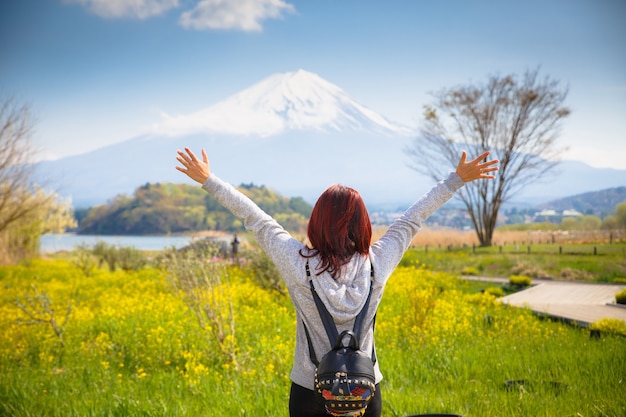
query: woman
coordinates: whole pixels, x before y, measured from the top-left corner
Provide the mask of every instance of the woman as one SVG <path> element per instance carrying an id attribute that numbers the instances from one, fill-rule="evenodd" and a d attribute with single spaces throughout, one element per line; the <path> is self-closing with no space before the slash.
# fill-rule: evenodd
<path id="1" fill-rule="evenodd" d="M 316 357 L 321 358 L 329 349 L 328 338 L 313 298 L 306 272 L 307 263 L 312 273 L 315 290 L 332 316 L 338 331 L 351 330 L 356 316 L 364 306 L 371 286 L 371 299 L 364 321 L 367 330 L 361 335 L 360 348 L 365 352 L 374 352 L 374 339 L 373 320 L 387 281 L 425 220 L 467 182 L 479 179 L 493 179 L 492 172 L 498 170 L 497 160 L 482 162 L 490 153 L 486 152 L 468 163 L 464 151 L 455 171 L 436 185 L 391 225 L 381 239 L 371 245 L 371 224 L 363 201 L 357 190 L 339 185 L 330 186 L 320 197 L 314 207 L 307 230 L 310 247 L 295 239 L 274 220 L 247 197 L 211 172 L 206 150 L 202 149 L 202 161 L 187 147 L 184 152 L 179 150 L 177 160 L 182 165 L 175 168 L 198 183 L 222 205 L 243 221 L 246 229 L 253 233 L 260 245 L 276 265 L 287 287 L 297 315 L 296 343 L 293 367 L 290 376 L 292 382 L 289 407 L 291 416 L 327 416 L 324 408 L 317 400 L 313 391 L 315 365 L 311 362 L 305 327 L 308 331 Z M 376 392 L 367 408 L 365 416 L 380 416 L 382 403 L 379 383 L 382 379 L 378 360 L 375 364 Z"/>

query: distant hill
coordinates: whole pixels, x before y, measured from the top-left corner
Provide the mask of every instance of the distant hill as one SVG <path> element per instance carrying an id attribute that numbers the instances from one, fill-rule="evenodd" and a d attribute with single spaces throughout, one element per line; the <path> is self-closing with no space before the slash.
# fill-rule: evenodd
<path id="1" fill-rule="evenodd" d="M 243 230 L 242 222 L 225 209 L 212 197 L 199 187 L 185 184 L 162 183 L 152 184 L 148 183 L 136 189 L 132 197 L 121 195 L 103 205 L 92 207 L 79 223 L 78 234 L 114 235 L 142 235 L 180 233 L 208 230 L 217 230 L 235 232 Z M 256 186 L 252 184 L 242 184 L 238 189 L 253 200 L 265 211 L 277 219 L 287 229 L 294 232 L 303 232 L 312 209 L 302 198 L 287 198 L 263 186 Z"/>
<path id="2" fill-rule="evenodd" d="M 573 209 L 585 214 L 592 214 L 601 217 L 614 213 L 615 208 L 619 203 L 626 202 L 626 186 L 621 186 L 592 192 L 588 192 L 546 202 L 535 206 L 539 209 L 552 209 L 558 211 Z"/>

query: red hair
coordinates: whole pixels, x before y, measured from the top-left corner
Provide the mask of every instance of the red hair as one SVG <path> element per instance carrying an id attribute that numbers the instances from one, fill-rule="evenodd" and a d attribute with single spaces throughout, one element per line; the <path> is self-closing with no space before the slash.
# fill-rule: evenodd
<path id="1" fill-rule="evenodd" d="M 313 252 L 309 257 L 320 255 L 322 261 L 317 274 L 327 271 L 335 278 L 339 276 L 342 268 L 356 252 L 363 255 L 368 254 L 371 240 L 372 232 L 370 219 L 361 195 L 353 188 L 336 184 L 328 188 L 318 199 L 313 209 L 308 225 L 307 233 Z"/>

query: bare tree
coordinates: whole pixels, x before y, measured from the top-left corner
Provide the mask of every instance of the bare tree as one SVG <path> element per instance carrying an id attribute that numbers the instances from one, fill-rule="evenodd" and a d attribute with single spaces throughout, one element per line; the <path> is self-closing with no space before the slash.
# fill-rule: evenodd
<path id="1" fill-rule="evenodd" d="M 500 160 L 500 168 L 494 181 L 477 181 L 468 183 L 458 194 L 467 209 L 481 245 L 490 247 L 501 205 L 527 185 L 538 180 L 555 167 L 564 148 L 556 146 L 562 120 L 570 114 L 570 110 L 563 105 L 568 92 L 559 82 L 548 77 L 539 80 L 539 70 L 528 70 L 521 78 L 514 75 L 488 77 L 487 82 L 481 85 L 470 84 L 443 90 L 433 95 L 434 103 L 424 107 L 424 120 L 419 135 L 407 150 L 411 158 L 411 168 L 436 180 L 442 178 L 450 166 L 456 166 L 461 150 L 477 154 L 487 150 L 492 152 L 491 156 Z"/>
<path id="2" fill-rule="evenodd" d="M 31 160 L 33 156 L 31 140 L 34 125 L 29 106 L 25 104 L 17 103 L 15 99 L 3 97 L 0 100 L 0 234 L 12 224 L 37 209 L 37 201 L 26 191 L 30 189 L 33 171 Z"/>
<path id="3" fill-rule="evenodd" d="M 17 103 L 15 99 L 0 97 L 0 262 L 23 259 L 36 253 L 39 247 L 39 238 L 42 234 L 52 232 L 59 233 L 75 225 L 70 201 L 61 201 L 54 192 L 48 192 L 33 183 L 33 164 L 34 152 L 31 142 L 34 125 L 29 106 Z"/>

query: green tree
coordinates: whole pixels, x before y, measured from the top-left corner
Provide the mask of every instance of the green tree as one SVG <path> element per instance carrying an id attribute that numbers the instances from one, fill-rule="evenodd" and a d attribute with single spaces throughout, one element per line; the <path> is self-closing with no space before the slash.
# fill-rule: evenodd
<path id="1" fill-rule="evenodd" d="M 583 215 L 585 216 L 580 216 L 564 218 L 561 222 L 560 229 L 565 230 L 599 230 L 602 224 L 602 220 L 599 217 L 591 215 Z"/>
<path id="2" fill-rule="evenodd" d="M 626 201 L 621 203 L 616 206 L 614 215 L 606 216 L 602 223 L 602 229 L 608 229 L 606 230 L 617 229 L 626 229 Z"/>
<path id="3" fill-rule="evenodd" d="M 616 206 L 615 213 L 615 215 L 618 221 L 618 225 L 622 228 L 626 228 L 626 202 L 622 202 Z"/>
<path id="4" fill-rule="evenodd" d="M 616 216 L 612 215 L 609 215 L 604 218 L 601 225 L 601 229 L 606 230 L 613 230 L 618 229 L 620 228 L 620 224 L 619 220 Z"/>
<path id="5" fill-rule="evenodd" d="M 491 156 L 500 160 L 500 168 L 494 181 L 475 181 L 467 184 L 458 193 L 468 212 L 481 245 L 490 247 L 495 229 L 498 213 L 503 203 L 520 191 L 525 186 L 539 180 L 554 167 L 562 151 L 556 143 L 562 119 L 569 115 L 570 110 L 563 105 L 568 92 L 558 82 L 549 78 L 539 79 L 538 70 L 525 72 L 521 79 L 515 75 L 489 77 L 484 84 L 470 84 L 444 90 L 435 94 L 433 103 L 424 107 L 423 122 L 419 135 L 407 150 L 411 158 L 413 169 L 436 180 L 445 177 L 451 166 L 456 166 L 462 149 L 476 155 L 488 150 L 492 152 Z"/>

